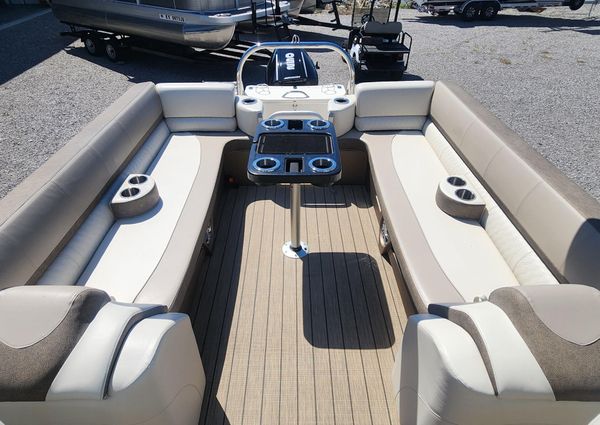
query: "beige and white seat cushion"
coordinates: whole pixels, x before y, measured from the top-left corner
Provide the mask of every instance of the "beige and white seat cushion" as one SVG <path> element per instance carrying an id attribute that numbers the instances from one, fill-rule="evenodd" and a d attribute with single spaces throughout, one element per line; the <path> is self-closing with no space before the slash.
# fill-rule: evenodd
<path id="1" fill-rule="evenodd" d="M 509 286 L 573 283 L 598 286 L 599 264 L 592 254 L 600 249 L 600 204 L 578 188 L 468 94 L 449 82 L 389 82 L 358 84 L 356 92 L 356 132 L 347 136 L 362 140 L 367 147 L 377 203 L 380 207 L 396 255 L 418 311 L 426 313 L 429 303 L 444 302 L 463 303 L 487 297 L 494 289 Z M 458 176 L 465 180 L 485 206 L 483 214 L 478 219 L 449 216 L 437 205 L 436 198 L 438 185 L 451 176 Z"/>
<path id="2" fill-rule="evenodd" d="M 498 287 L 524 284 L 557 283 L 553 276 L 504 214 L 430 119 L 430 107 L 435 91 L 436 84 L 430 81 L 410 82 L 366 83 L 357 85 L 357 107 L 356 128 L 364 132 L 357 135 L 367 146 L 376 196 L 417 309 L 423 313 L 431 302 L 464 302 L 487 296 Z M 480 220 L 454 218 L 441 210 L 436 203 L 436 193 L 439 184 L 452 175 L 462 176 L 485 198 L 485 213 Z"/>
<path id="3" fill-rule="evenodd" d="M 217 185 L 223 150 L 228 142 L 240 136 L 236 130 L 234 84 L 216 83 L 190 83 L 186 84 L 160 84 L 156 86 L 165 118 L 152 133 L 71 240 L 49 267 L 38 283 L 45 284 L 76 284 L 105 290 L 118 302 L 159 303 L 178 309 L 190 281 L 199 251 L 211 224 L 211 211 Z M 108 205 L 112 196 L 128 175 L 134 173 L 146 173 L 155 180 L 161 200 L 156 207 L 144 214 L 130 218 L 114 218 Z"/>
<path id="4" fill-rule="evenodd" d="M 589 424 L 600 420 L 600 292 L 594 288 L 577 285 L 540 285 L 525 287 L 500 288 L 491 294 L 490 301 L 471 304 L 430 306 L 431 314 L 411 316 L 407 326 L 394 372 L 394 383 L 397 393 L 402 424 L 548 424 Z"/>

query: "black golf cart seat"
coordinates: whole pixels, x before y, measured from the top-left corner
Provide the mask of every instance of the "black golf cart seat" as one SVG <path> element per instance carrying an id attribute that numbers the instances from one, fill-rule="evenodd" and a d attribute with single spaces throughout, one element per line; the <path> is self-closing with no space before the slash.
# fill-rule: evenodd
<path id="1" fill-rule="evenodd" d="M 361 45 L 361 50 L 363 54 L 368 55 L 380 53 L 395 53 L 410 54 L 410 49 L 404 43 L 400 36 L 403 34 L 401 22 L 393 22 L 381 23 L 374 21 L 368 21 L 359 29 L 357 40 Z"/>
<path id="2" fill-rule="evenodd" d="M 391 36 L 395 38 L 402 32 L 403 28 L 401 22 L 392 22 L 382 23 L 374 21 L 369 21 L 364 24 L 361 30 L 364 35 L 379 36 L 385 37 L 386 36 Z"/>

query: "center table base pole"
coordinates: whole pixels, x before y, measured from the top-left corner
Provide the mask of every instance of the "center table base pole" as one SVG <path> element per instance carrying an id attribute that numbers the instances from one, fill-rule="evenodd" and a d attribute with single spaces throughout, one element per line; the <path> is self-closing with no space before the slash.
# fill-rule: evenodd
<path id="1" fill-rule="evenodd" d="M 291 209 L 290 213 L 291 219 L 291 240 L 285 243 L 282 248 L 283 253 L 288 257 L 297 259 L 306 256 L 308 253 L 308 245 L 300 240 L 301 226 L 300 214 L 301 206 L 301 184 L 291 184 L 290 197 L 290 203 Z"/>

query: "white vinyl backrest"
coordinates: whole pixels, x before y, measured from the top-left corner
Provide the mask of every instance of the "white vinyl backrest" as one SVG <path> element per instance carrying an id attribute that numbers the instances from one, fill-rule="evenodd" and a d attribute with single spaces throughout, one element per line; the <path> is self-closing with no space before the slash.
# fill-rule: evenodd
<path id="1" fill-rule="evenodd" d="M 429 115 L 431 100 L 434 89 L 434 81 L 402 81 L 400 82 L 371 82 L 358 84 L 356 87 L 356 116 L 360 118 L 375 117 L 405 117 L 414 116 L 423 117 Z"/>
<path id="2" fill-rule="evenodd" d="M 165 118 L 231 118 L 235 117 L 235 87 L 233 83 L 164 83 L 157 84 L 156 88 L 161 100 Z"/>

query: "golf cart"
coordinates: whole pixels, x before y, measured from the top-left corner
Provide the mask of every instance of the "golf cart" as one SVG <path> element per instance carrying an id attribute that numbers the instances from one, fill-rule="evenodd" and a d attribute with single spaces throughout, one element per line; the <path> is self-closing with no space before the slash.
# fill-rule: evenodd
<path id="1" fill-rule="evenodd" d="M 350 31 L 346 47 L 352 58 L 357 82 L 373 80 L 381 81 L 401 79 L 408 65 L 412 42 L 412 37 L 407 33 L 403 31 L 402 23 L 398 21 L 399 11 L 401 0 L 353 0 L 351 25 L 346 25 L 342 22 L 338 8 L 338 3 L 343 3 L 343 0 L 324 0 L 321 4 L 331 4 L 330 12 L 335 18 L 329 21 L 316 20 L 302 16 L 295 18 L 295 22 L 299 24 L 345 30 Z"/>
<path id="2" fill-rule="evenodd" d="M 412 44 L 412 37 L 407 33 L 403 31 L 402 23 L 398 21 L 400 1 L 396 1 L 394 15 L 392 20 L 393 3 L 371 0 L 369 8 L 360 7 L 361 0 L 355 0 L 352 16 L 352 29 L 349 34 L 347 48 L 352 58 L 357 82 L 373 80 L 400 80 L 407 68 Z"/>

